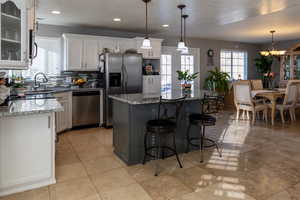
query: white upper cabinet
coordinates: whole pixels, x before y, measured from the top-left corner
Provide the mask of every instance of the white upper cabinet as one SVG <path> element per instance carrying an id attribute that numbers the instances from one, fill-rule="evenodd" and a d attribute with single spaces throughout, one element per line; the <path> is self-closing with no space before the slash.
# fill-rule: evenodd
<path id="1" fill-rule="evenodd" d="M 162 39 L 155 39 L 151 38 L 152 50 L 145 50 L 140 48 L 142 44 L 143 38 L 120 38 L 112 37 L 92 36 L 88 35 L 68 34 L 63 34 L 64 44 L 64 66 L 63 71 L 98 71 L 99 58 L 99 54 L 100 54 L 106 51 L 114 53 L 123 53 L 127 50 L 132 49 L 137 50 L 138 53 L 142 53 L 144 59 L 160 59 L 161 53 L 161 49 Z"/>
<path id="2" fill-rule="evenodd" d="M 67 71 L 73 71 L 82 70 L 83 68 L 83 40 L 78 38 L 68 37 L 64 37 L 64 70 Z"/>
<path id="3" fill-rule="evenodd" d="M 83 41 L 84 43 L 84 50 L 83 48 L 84 59 L 83 64 L 84 62 L 84 67 L 85 67 L 87 71 L 91 71 L 98 70 L 98 66 L 99 44 L 98 40 L 97 40 L 88 39 Z"/>
<path id="4" fill-rule="evenodd" d="M 143 58 L 146 59 L 160 59 L 161 53 L 162 39 L 156 39 L 150 38 L 152 49 L 143 49 L 141 48 L 143 41 L 144 38 L 135 38 L 136 40 L 136 46 L 138 53 L 139 53 L 143 54 Z"/>
<path id="5" fill-rule="evenodd" d="M 9 0 L 11 1 L 4 0 L 0 0 L 1 7 L 0 14 L 1 12 L 0 19 L 1 17 L 0 25 L 1 29 L 0 34 L 1 41 L 0 42 L 0 69 L 27 69 L 29 64 L 28 57 L 28 16 L 27 16 L 29 8 L 29 1 L 23 0 Z"/>
<path id="6" fill-rule="evenodd" d="M 63 35 L 64 41 L 64 71 L 97 71 L 98 69 L 98 59 L 100 51 L 99 50 L 99 42 L 97 38 L 89 37 L 85 37 L 74 35 L 69 34 L 65 34 Z"/>

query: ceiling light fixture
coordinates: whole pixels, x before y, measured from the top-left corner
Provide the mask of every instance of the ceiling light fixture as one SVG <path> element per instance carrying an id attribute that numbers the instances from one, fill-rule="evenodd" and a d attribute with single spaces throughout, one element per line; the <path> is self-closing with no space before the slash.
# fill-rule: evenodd
<path id="1" fill-rule="evenodd" d="M 144 49 L 152 49 L 151 42 L 149 38 L 148 31 L 148 3 L 152 1 L 150 0 L 142 0 L 146 5 L 146 26 L 145 24 L 146 35 L 143 41 L 141 48 Z"/>
<path id="2" fill-rule="evenodd" d="M 189 54 L 189 49 L 187 45 L 186 36 L 186 19 L 190 16 L 188 15 L 184 14 L 186 15 L 182 15 L 182 17 L 184 21 L 184 34 L 183 32 L 184 38 L 183 36 L 184 40 L 185 46 L 183 50 L 180 52 L 183 54 Z"/>
<path id="3" fill-rule="evenodd" d="M 182 4 L 180 5 L 178 5 L 178 7 L 181 11 L 180 19 L 181 21 L 181 34 L 180 41 L 179 41 L 177 46 L 177 50 L 180 51 L 184 50 L 185 46 L 185 44 L 183 40 L 183 20 L 182 16 L 183 14 L 183 10 L 186 6 Z"/>
<path id="4" fill-rule="evenodd" d="M 163 26 L 162 24 L 162 27 L 167 28 L 170 26 L 168 24 L 164 24 Z"/>
<path id="5" fill-rule="evenodd" d="M 276 31 L 275 30 L 271 30 L 270 32 L 272 35 L 272 41 L 271 48 L 269 50 L 265 51 L 261 51 L 260 54 L 263 56 L 281 56 L 285 54 L 287 52 L 284 50 L 276 50 L 275 48 L 274 35 Z"/>
<path id="6" fill-rule="evenodd" d="M 122 20 L 119 18 L 114 18 L 113 21 L 116 22 L 120 22 Z"/>
<path id="7" fill-rule="evenodd" d="M 61 12 L 57 10 L 53 10 L 52 12 L 51 10 L 51 13 L 57 15 L 61 14 Z"/>

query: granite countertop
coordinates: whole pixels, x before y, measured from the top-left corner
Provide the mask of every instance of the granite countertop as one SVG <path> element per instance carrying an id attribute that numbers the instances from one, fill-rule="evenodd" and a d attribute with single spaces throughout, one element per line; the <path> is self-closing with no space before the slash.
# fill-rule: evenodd
<path id="1" fill-rule="evenodd" d="M 181 89 L 176 89 L 168 92 L 163 92 L 160 94 L 145 94 L 141 93 L 131 94 L 121 94 L 109 95 L 109 98 L 120 101 L 126 103 L 135 105 L 144 104 L 152 104 L 159 103 L 161 95 L 163 99 L 175 99 L 184 97 L 186 94 L 186 100 L 188 101 L 195 100 L 199 100 L 203 99 L 205 94 L 210 95 L 212 95 L 212 92 L 205 90 L 194 90 L 188 93 L 183 92 Z"/>
<path id="2" fill-rule="evenodd" d="M 95 91 L 103 90 L 103 88 L 73 88 L 57 87 L 49 87 L 45 89 L 50 91 L 47 93 L 55 93 L 70 92 L 80 92 Z M 29 94 L 32 92 L 29 91 L 25 93 Z M 35 93 L 37 92 L 35 91 L 34 91 Z"/>
<path id="3" fill-rule="evenodd" d="M 63 111 L 63 108 L 59 102 L 55 99 L 37 99 L 35 100 L 17 100 L 11 101 L 10 106 L 5 108 L 5 107 L 0 108 L 0 117 L 21 116 L 30 115 L 47 113 Z"/>

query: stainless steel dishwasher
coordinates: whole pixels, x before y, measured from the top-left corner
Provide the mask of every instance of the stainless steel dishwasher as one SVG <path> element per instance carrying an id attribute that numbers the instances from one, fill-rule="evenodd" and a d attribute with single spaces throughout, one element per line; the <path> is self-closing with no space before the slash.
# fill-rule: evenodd
<path id="1" fill-rule="evenodd" d="M 95 91 L 73 91 L 72 106 L 72 126 L 74 127 L 99 124 L 100 126 L 101 124 L 101 118 L 103 112 L 101 104 L 102 100 L 102 90 L 99 90 Z"/>

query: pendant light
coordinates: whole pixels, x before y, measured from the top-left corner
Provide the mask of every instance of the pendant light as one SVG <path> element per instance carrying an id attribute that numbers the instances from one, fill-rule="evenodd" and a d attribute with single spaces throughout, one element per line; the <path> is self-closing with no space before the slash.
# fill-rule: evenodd
<path id="1" fill-rule="evenodd" d="M 275 48 L 274 35 L 276 31 L 275 30 L 271 30 L 270 32 L 272 35 L 272 40 L 271 49 L 270 49 L 266 51 L 262 51 L 259 53 L 263 56 L 281 56 L 285 54 L 287 52 L 284 50 L 276 50 Z"/>
<path id="2" fill-rule="evenodd" d="M 149 38 L 148 31 L 148 3 L 152 1 L 150 0 L 142 0 L 146 5 L 146 25 L 145 27 L 146 31 L 146 35 L 143 41 L 141 48 L 144 49 L 152 49 L 151 42 Z"/>
<path id="3" fill-rule="evenodd" d="M 183 17 L 182 19 L 183 14 L 183 10 L 186 6 L 182 4 L 180 5 L 178 5 L 178 7 L 181 11 L 180 19 L 181 21 L 181 34 L 180 41 L 179 41 L 177 46 L 177 50 L 180 51 L 184 50 L 185 46 L 185 44 L 183 38 Z"/>
<path id="4" fill-rule="evenodd" d="M 184 49 L 180 52 L 183 54 L 189 54 L 189 50 L 187 46 L 186 35 L 186 19 L 190 16 L 188 15 L 184 14 L 186 15 L 182 15 L 183 20 L 184 24 L 183 22 L 184 26 L 183 24 L 184 28 L 183 36 L 184 35 L 183 37 L 185 45 Z"/>

